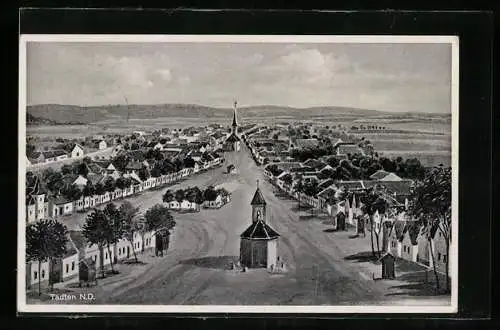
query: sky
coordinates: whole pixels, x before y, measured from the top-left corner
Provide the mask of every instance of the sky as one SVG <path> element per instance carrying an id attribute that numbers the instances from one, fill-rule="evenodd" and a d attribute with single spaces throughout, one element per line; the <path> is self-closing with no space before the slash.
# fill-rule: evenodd
<path id="1" fill-rule="evenodd" d="M 27 104 L 68 104 L 85 106 L 119 104 L 142 104 L 185 103 L 228 108 L 236 98 L 240 106 L 265 105 L 277 105 L 303 108 L 315 106 L 341 106 L 397 112 L 420 112 L 451 113 L 451 44 L 397 44 L 307 43 L 292 44 L 276 43 L 91 43 L 28 42 L 27 47 Z"/>

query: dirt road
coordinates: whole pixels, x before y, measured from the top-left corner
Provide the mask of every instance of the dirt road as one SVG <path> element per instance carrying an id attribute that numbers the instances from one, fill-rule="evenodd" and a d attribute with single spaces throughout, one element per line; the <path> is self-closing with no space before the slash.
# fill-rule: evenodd
<path id="1" fill-rule="evenodd" d="M 236 164 L 237 174 L 224 174 L 222 169 L 205 173 L 196 179 L 185 181 L 184 185 L 215 183 L 222 184 L 232 192 L 232 202 L 218 210 L 203 210 L 199 213 L 176 215 L 177 226 L 174 231 L 167 256 L 157 261 L 141 276 L 112 286 L 104 287 L 96 302 L 110 304 L 154 304 L 177 305 L 183 304 L 254 305 L 280 304 L 285 305 L 303 305 L 360 304 L 391 303 L 395 297 L 386 293 L 399 294 L 393 283 L 373 280 L 360 266 L 345 258 L 347 251 L 336 240 L 335 234 L 323 231 L 329 227 L 328 222 L 295 210 L 296 202 L 275 196 L 271 185 L 265 181 L 261 171 L 252 160 L 247 150 L 236 153 L 226 154 L 227 163 Z M 263 270 L 252 270 L 246 273 L 233 273 L 225 269 L 230 261 L 239 259 L 239 235 L 251 222 L 250 201 L 256 188 L 257 179 L 267 203 L 269 224 L 281 234 L 278 252 L 289 268 L 289 273 L 283 276 L 270 275 Z M 159 192 L 138 196 L 136 201 L 141 208 L 161 200 Z M 437 304 L 446 304 L 446 299 L 429 299 Z M 412 297 L 412 301 L 419 301 L 419 297 Z"/>

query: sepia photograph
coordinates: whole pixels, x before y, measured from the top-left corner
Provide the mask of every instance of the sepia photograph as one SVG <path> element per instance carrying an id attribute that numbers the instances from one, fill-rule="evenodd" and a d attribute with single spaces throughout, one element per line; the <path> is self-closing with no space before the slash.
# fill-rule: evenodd
<path id="1" fill-rule="evenodd" d="M 20 35 L 19 88 L 18 311 L 48 313 L 159 313 L 457 313 L 459 281 L 458 266 L 458 38 L 450 36 L 176 35 Z"/>

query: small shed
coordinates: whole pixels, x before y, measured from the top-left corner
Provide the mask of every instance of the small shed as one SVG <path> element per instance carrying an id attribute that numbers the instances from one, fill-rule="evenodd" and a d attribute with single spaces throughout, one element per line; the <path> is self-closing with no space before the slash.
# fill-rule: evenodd
<path id="1" fill-rule="evenodd" d="M 395 258 L 391 253 L 387 253 L 378 260 L 381 262 L 382 268 L 382 279 L 394 279 L 395 277 Z"/>
<path id="2" fill-rule="evenodd" d="M 363 217 L 359 216 L 357 218 L 357 234 L 359 235 L 361 234 L 366 235 L 365 228 L 365 219 Z"/>
<path id="3" fill-rule="evenodd" d="M 336 216 L 337 230 L 341 231 L 345 231 L 346 229 L 346 217 L 343 211 L 339 211 Z"/>

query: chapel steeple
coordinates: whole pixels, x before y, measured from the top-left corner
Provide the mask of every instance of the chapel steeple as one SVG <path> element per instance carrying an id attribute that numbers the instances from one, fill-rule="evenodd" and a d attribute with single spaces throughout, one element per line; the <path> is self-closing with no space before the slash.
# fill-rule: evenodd
<path id="1" fill-rule="evenodd" d="M 251 204 L 252 208 L 252 222 L 262 221 L 265 222 L 266 212 L 266 203 L 262 193 L 258 185 L 259 185 L 259 181 L 257 179 L 257 188 L 250 204 Z"/>
<path id="2" fill-rule="evenodd" d="M 237 102 L 235 99 L 233 106 L 233 117 L 232 128 L 232 132 L 235 134 L 237 134 L 238 125 L 237 120 L 237 113 L 236 115 L 237 107 Z"/>

